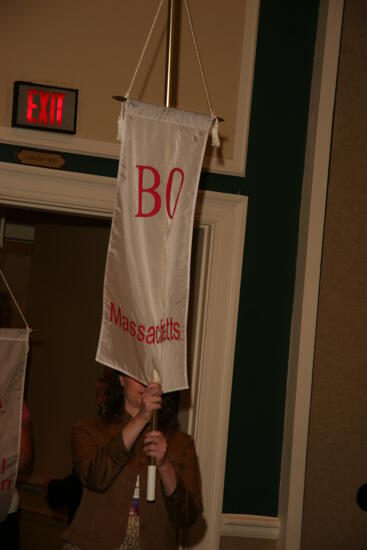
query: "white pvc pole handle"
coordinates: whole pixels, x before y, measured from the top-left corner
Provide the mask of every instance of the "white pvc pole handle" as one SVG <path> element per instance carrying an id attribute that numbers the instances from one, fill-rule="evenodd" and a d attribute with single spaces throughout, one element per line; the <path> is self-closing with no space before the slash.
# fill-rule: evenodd
<path id="1" fill-rule="evenodd" d="M 157 468 L 155 459 L 150 457 L 147 474 L 147 501 L 151 502 L 155 501 L 156 477 L 156 470 Z M 153 431 L 157 429 L 157 423 L 158 411 L 153 411 L 152 419 L 151 424 L 151 430 Z M 153 371 L 153 382 L 158 383 L 160 382 L 159 372 L 154 368 Z"/>
<path id="2" fill-rule="evenodd" d="M 147 478 L 147 502 L 151 502 L 155 501 L 156 477 L 156 470 L 157 468 L 155 464 L 151 466 L 149 463 L 148 467 Z"/>

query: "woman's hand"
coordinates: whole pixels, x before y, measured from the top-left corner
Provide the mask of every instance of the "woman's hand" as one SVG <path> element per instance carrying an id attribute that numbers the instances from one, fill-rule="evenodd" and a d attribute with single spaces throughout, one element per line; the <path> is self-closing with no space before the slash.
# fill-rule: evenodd
<path id="1" fill-rule="evenodd" d="M 144 438 L 144 445 L 143 449 L 145 454 L 149 457 L 153 457 L 156 459 L 156 463 L 158 467 L 162 466 L 166 462 L 167 446 L 167 442 L 165 438 L 161 432 L 157 431 L 151 431 L 146 434 Z"/>
<path id="2" fill-rule="evenodd" d="M 129 387 L 125 389 L 125 410 L 134 417 L 122 428 L 122 435 L 125 446 L 127 450 L 131 449 L 137 438 L 151 418 L 153 411 L 161 408 L 162 404 L 162 390 L 160 384 L 155 383 L 151 383 L 146 387 L 135 381 L 129 383 Z M 130 409 L 126 406 L 130 404 Z"/>
<path id="3" fill-rule="evenodd" d="M 154 383 L 149 383 L 142 394 L 140 409 L 138 413 L 140 417 L 144 419 L 147 424 L 150 420 L 152 415 L 153 410 L 159 410 L 162 406 L 162 389 L 160 384 Z"/>
<path id="4" fill-rule="evenodd" d="M 144 445 L 143 449 L 145 454 L 149 457 L 153 457 L 156 459 L 156 463 L 159 475 L 163 484 L 164 490 L 167 495 L 171 495 L 174 491 L 177 485 L 177 478 L 175 470 L 167 455 L 167 442 L 163 434 L 158 431 L 151 431 L 144 436 Z"/>

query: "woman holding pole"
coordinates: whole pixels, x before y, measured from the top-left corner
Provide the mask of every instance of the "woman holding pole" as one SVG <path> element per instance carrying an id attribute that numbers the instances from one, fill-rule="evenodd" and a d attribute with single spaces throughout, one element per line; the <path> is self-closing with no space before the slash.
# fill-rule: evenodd
<path id="1" fill-rule="evenodd" d="M 130 377 L 114 371 L 106 385 L 103 403 L 97 419 L 77 423 L 72 432 L 72 451 L 74 468 L 83 483 L 83 499 L 72 523 L 63 535 L 64 549 L 107 550 L 175 550 L 178 546 L 176 529 L 189 527 L 200 517 L 202 506 L 199 469 L 193 440 L 190 436 L 177 430 L 176 411 L 173 394 L 162 395 L 161 386 L 155 382 L 145 386 Z M 157 471 L 155 502 L 146 502 L 147 467 L 150 456 L 156 459 Z M 150 431 L 149 425 L 153 411 L 158 411 L 158 430 Z"/>

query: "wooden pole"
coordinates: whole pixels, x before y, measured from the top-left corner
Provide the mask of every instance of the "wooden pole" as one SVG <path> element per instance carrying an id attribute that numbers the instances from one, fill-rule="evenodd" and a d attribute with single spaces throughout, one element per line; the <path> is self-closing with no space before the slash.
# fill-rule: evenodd
<path id="1" fill-rule="evenodd" d="M 172 100 L 172 84 L 173 66 L 172 68 L 173 60 L 174 34 L 174 28 L 175 6 L 175 0 L 168 0 L 168 19 L 167 40 L 166 63 L 166 77 L 165 100 L 165 106 L 170 108 Z"/>
<path id="2" fill-rule="evenodd" d="M 174 32 L 175 0 L 168 0 L 168 17 L 167 40 L 166 65 L 165 103 L 165 107 L 170 107 L 172 99 L 172 76 L 173 72 L 172 67 L 173 54 Z M 147 501 L 151 502 L 155 500 L 156 468 L 156 461 L 154 457 L 149 457 L 148 466 L 147 495 Z M 158 411 L 153 411 L 151 422 L 151 431 L 156 431 L 158 427 Z M 157 382 L 160 381 L 156 368 L 153 371 L 153 382 Z"/>

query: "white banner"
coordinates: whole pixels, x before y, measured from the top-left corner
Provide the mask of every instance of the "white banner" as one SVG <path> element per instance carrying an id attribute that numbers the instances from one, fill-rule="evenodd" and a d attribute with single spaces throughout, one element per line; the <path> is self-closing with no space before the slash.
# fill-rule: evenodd
<path id="1" fill-rule="evenodd" d="M 0 522 L 6 518 L 15 488 L 15 484 L 17 476 L 19 457 L 24 383 L 26 363 L 29 346 L 29 339 L 30 329 L 0 329 Z"/>
<path id="2" fill-rule="evenodd" d="M 125 102 L 121 138 L 121 148 L 116 198 L 106 265 L 103 301 L 103 315 L 96 360 L 129 375 L 144 383 L 151 382 L 154 367 L 159 372 L 164 392 L 187 388 L 187 321 L 191 250 L 194 212 L 201 169 L 211 117 L 129 100 Z"/>

